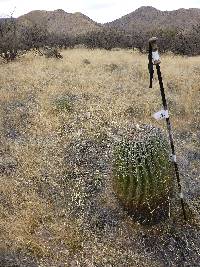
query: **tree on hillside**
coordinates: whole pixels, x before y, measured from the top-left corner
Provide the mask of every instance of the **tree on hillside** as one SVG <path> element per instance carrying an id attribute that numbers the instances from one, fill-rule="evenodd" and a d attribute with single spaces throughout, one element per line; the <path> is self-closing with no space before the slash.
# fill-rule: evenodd
<path id="1" fill-rule="evenodd" d="M 176 39 L 177 33 L 178 35 L 178 30 L 176 29 L 169 28 L 167 29 L 159 29 L 156 31 L 152 32 L 151 36 L 158 36 L 159 38 L 158 43 L 160 52 L 166 53 L 164 52 L 172 51 L 174 46 L 174 42 Z"/>
<path id="2" fill-rule="evenodd" d="M 48 32 L 46 28 L 40 27 L 39 25 L 35 24 L 32 25 L 28 27 L 25 27 L 21 28 L 21 40 L 22 46 L 26 49 L 31 49 L 29 48 L 38 49 L 49 44 L 49 41 L 50 37 Z"/>
<path id="3" fill-rule="evenodd" d="M 200 24 L 196 25 L 194 25 L 191 30 L 186 32 L 184 36 L 185 46 L 186 49 L 185 54 L 190 55 L 200 55 Z"/>
<path id="4" fill-rule="evenodd" d="M 18 47 L 19 41 L 16 32 L 16 21 L 15 19 L 11 17 L 12 18 L 1 19 L 0 24 L 0 56 L 7 60 L 8 61 L 13 60 L 17 57 L 18 53 Z"/>
<path id="5" fill-rule="evenodd" d="M 142 54 L 142 52 L 146 52 L 148 48 L 148 43 L 147 41 L 150 37 L 151 36 L 147 34 L 149 33 L 137 32 L 132 32 L 131 37 L 132 35 L 132 47 L 137 48 Z"/>

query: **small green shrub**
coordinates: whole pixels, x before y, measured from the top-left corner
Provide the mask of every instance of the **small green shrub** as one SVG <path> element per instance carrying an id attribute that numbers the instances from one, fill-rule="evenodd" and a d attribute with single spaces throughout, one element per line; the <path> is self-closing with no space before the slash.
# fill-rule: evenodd
<path id="1" fill-rule="evenodd" d="M 92 63 L 87 59 L 83 59 L 83 64 L 84 64 L 88 65 Z"/>
<path id="2" fill-rule="evenodd" d="M 119 66 L 117 65 L 118 64 L 113 63 L 105 65 L 105 69 L 110 72 L 112 72 L 119 69 Z"/>
<path id="3" fill-rule="evenodd" d="M 73 104 L 71 100 L 70 102 L 70 99 L 66 98 L 59 98 L 61 99 L 57 99 L 56 102 L 56 109 L 57 111 L 61 111 L 72 112 L 73 108 Z"/>
<path id="4" fill-rule="evenodd" d="M 44 51 L 43 55 L 44 54 L 46 58 L 53 58 L 62 59 L 63 57 L 60 53 L 57 48 L 51 47 L 53 48 L 47 47 Z"/>

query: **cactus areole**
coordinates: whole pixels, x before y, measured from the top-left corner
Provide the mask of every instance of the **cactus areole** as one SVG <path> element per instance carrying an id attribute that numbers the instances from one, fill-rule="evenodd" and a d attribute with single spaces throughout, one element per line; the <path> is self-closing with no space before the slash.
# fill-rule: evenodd
<path id="1" fill-rule="evenodd" d="M 125 207 L 134 215 L 134 214 L 139 218 L 147 221 L 160 213 L 163 213 L 163 209 L 168 212 L 168 199 L 170 194 L 173 177 L 172 168 L 169 155 L 169 148 L 168 143 L 159 129 L 146 125 L 133 129 L 124 135 L 121 139 L 115 146 L 114 150 L 113 173 L 113 184 L 116 195 Z"/>

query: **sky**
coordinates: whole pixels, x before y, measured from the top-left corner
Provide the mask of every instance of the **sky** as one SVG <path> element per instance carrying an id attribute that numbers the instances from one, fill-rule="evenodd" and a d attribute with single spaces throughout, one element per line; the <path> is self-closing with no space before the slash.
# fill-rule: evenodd
<path id="1" fill-rule="evenodd" d="M 200 8 L 200 0 L 136 0 L 58 0 L 54 1 L 48 0 L 34 0 L 30 1 L 26 0 L 0 0 L 0 17 L 10 16 L 13 12 L 13 16 L 16 17 L 27 13 L 33 10 L 51 10 L 62 9 L 69 13 L 80 12 L 88 16 L 97 22 L 102 23 L 108 22 L 118 18 L 129 13 L 142 6 L 152 6 L 158 9 L 163 10 L 173 10 L 181 8 Z"/>

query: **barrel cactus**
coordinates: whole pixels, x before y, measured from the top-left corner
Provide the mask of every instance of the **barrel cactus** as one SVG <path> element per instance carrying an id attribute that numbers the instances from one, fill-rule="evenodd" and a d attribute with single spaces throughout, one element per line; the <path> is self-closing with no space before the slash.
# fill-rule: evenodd
<path id="1" fill-rule="evenodd" d="M 128 131 L 115 146 L 114 150 L 113 173 L 113 183 L 114 189 L 118 198 L 129 211 L 139 219 L 145 222 L 151 221 L 168 213 L 168 201 L 171 190 L 173 174 L 171 162 L 170 162 L 168 142 L 160 130 L 151 126 L 144 125 L 139 127 L 136 127 Z"/>

